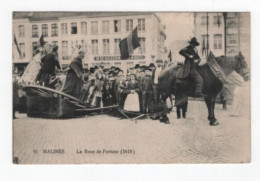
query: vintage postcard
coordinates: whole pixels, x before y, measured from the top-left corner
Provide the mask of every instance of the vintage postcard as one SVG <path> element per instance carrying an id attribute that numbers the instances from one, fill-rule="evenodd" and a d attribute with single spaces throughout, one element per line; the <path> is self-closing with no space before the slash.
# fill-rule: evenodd
<path id="1" fill-rule="evenodd" d="M 251 163 L 251 124 L 250 37 L 250 12 L 142 12 L 138 11 L 126 12 L 66 12 L 22 11 L 13 13 L 12 64 L 13 82 L 13 164 L 146 164 L 205 163 Z"/>

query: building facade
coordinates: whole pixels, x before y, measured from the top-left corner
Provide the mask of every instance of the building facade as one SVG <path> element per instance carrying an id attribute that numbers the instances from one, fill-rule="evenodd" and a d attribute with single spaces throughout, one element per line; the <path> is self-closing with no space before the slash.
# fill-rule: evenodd
<path id="1" fill-rule="evenodd" d="M 250 68 L 250 13 L 239 13 L 233 12 L 221 13 L 215 12 L 213 13 L 194 13 L 194 34 L 197 38 L 200 43 L 198 50 L 200 56 L 202 60 L 202 62 L 206 62 L 206 58 L 209 51 L 212 51 L 215 56 L 221 56 L 223 55 L 228 56 L 232 56 L 237 55 L 241 51 Z M 224 90 L 225 94 L 225 99 L 231 104 L 233 97 L 234 85 L 226 85 Z"/>
<path id="2" fill-rule="evenodd" d="M 230 12 L 224 13 L 216 12 L 208 13 L 205 12 L 201 13 L 194 13 L 194 34 L 200 43 L 198 50 L 201 57 L 203 61 L 206 61 L 207 51 L 212 51 L 215 56 L 222 56 L 220 55 L 230 56 L 237 55 L 240 50 L 249 64 L 250 62 L 250 13 L 242 13 Z"/>
<path id="3" fill-rule="evenodd" d="M 13 61 L 16 69 L 20 69 L 30 62 L 34 54 L 33 50 L 39 41 L 39 38 L 43 35 L 46 42 L 57 45 L 59 46 L 58 53 L 60 63 L 62 68 L 66 68 L 69 64 L 71 60 L 73 47 L 80 44 L 85 53 L 85 57 L 83 61 L 83 67 L 90 67 L 98 64 L 102 62 L 107 66 L 115 66 L 124 68 L 132 67 L 136 64 L 147 65 L 157 59 L 165 56 L 165 48 L 164 41 L 166 37 L 164 30 L 166 26 L 162 26 L 160 18 L 155 13 L 147 12 L 67 12 L 17 12 L 13 14 L 13 31 L 20 49 L 21 51 L 21 57 L 13 43 Z M 128 60 L 121 60 L 120 55 L 119 42 L 130 34 L 135 27 L 137 27 L 139 40 L 141 47 L 137 48 Z"/>

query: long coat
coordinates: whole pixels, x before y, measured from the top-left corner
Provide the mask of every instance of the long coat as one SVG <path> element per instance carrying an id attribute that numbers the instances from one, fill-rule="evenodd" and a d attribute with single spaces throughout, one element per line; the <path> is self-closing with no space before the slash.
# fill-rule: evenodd
<path id="1" fill-rule="evenodd" d="M 67 74 L 65 84 L 63 90 L 63 92 L 68 94 L 70 95 L 78 98 L 80 95 L 81 89 L 83 85 L 83 79 L 82 81 L 83 72 L 82 61 L 80 58 L 76 58 L 78 59 L 73 60 L 70 65 L 69 64 L 70 69 Z"/>
<path id="2" fill-rule="evenodd" d="M 140 91 L 143 92 L 152 92 L 153 90 L 153 81 L 152 76 L 146 76 L 142 78 L 140 82 Z"/>
<path id="3" fill-rule="evenodd" d="M 56 68 L 61 69 L 57 56 L 55 53 L 50 53 L 48 54 L 44 57 L 43 57 L 41 61 L 42 61 L 42 65 L 41 70 L 42 71 L 46 72 L 50 74 L 54 74 L 55 72 L 55 67 L 58 67 Z"/>
<path id="4" fill-rule="evenodd" d="M 185 78 L 189 75 L 191 71 L 196 70 L 197 65 L 198 64 L 193 61 L 200 58 L 198 54 L 194 49 L 194 48 L 189 45 L 190 46 L 185 47 L 185 48 L 180 50 L 179 53 L 181 55 L 185 57 L 185 60 L 183 68 L 179 69 L 178 70 L 176 74 L 176 78 Z M 193 58 L 189 58 L 189 55 L 193 55 Z"/>

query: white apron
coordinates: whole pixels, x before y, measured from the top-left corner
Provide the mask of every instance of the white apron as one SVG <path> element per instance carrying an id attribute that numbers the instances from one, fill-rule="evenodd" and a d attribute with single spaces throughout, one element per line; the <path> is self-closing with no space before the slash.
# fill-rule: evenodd
<path id="1" fill-rule="evenodd" d="M 138 94 L 135 92 L 134 94 L 130 93 L 127 96 L 124 106 L 124 110 L 129 111 L 133 111 L 138 112 L 140 111 L 139 100 Z"/>

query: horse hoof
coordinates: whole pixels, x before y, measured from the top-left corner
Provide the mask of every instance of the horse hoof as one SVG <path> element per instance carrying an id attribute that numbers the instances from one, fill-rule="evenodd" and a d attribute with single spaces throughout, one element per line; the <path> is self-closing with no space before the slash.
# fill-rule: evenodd
<path id="1" fill-rule="evenodd" d="M 219 124 L 219 122 L 217 121 L 211 121 L 210 124 L 210 126 L 218 126 Z"/>

